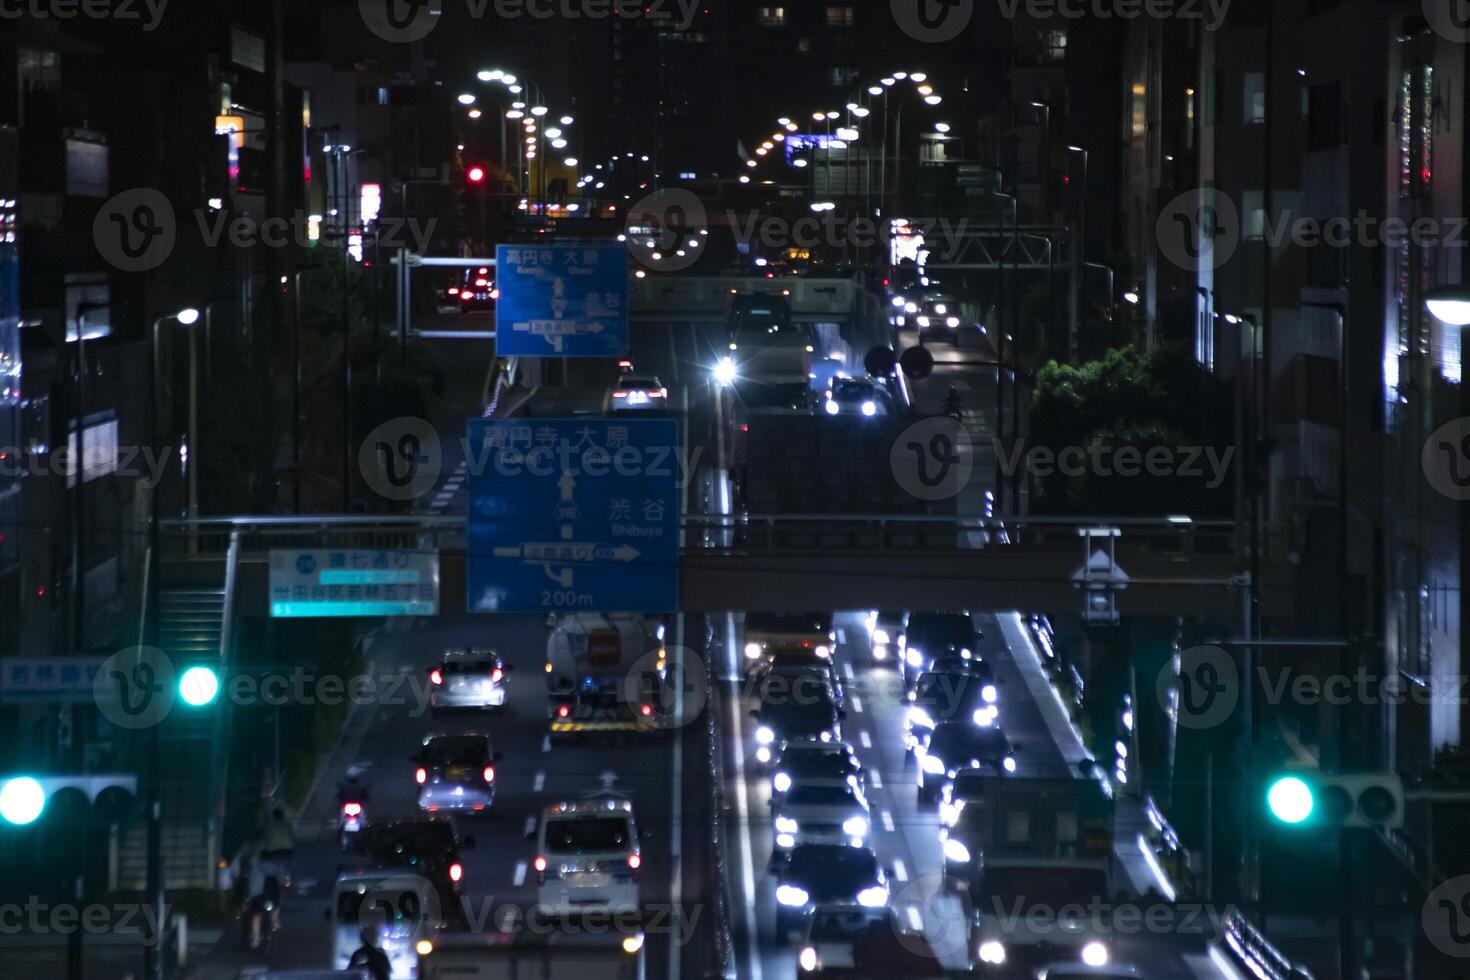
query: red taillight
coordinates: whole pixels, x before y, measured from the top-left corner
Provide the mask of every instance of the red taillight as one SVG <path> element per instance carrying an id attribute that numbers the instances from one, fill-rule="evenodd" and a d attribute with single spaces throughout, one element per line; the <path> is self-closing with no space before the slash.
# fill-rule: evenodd
<path id="1" fill-rule="evenodd" d="M 462 865 L 458 862 L 453 862 L 449 868 L 449 876 L 452 882 L 458 883 L 462 879 L 463 871 Z"/>
<path id="2" fill-rule="evenodd" d="M 546 859 L 542 856 L 536 856 L 534 863 L 534 868 L 539 873 L 544 873 L 547 867 Z"/>
<path id="3" fill-rule="evenodd" d="M 497 666 L 492 673 L 492 682 L 500 682 L 503 677 L 503 670 Z"/>
<path id="4" fill-rule="evenodd" d="M 500 293 L 498 288 L 492 288 L 490 292 L 490 299 L 494 300 L 498 300 Z"/>
<path id="5" fill-rule="evenodd" d="M 360 815 L 362 808 L 361 804 L 356 802 L 348 802 L 343 804 L 343 813 L 349 816 L 355 816 Z"/>
<path id="6" fill-rule="evenodd" d="M 488 286 L 488 280 L 484 279 L 477 279 L 474 284 L 477 287 L 484 287 Z"/>
<path id="7" fill-rule="evenodd" d="M 643 704 L 640 708 L 640 713 L 646 717 L 652 715 L 652 707 L 648 704 Z"/>
<path id="8" fill-rule="evenodd" d="M 625 398 L 629 395 L 627 391 L 618 390 L 612 393 L 614 398 Z"/>
<path id="9" fill-rule="evenodd" d="M 441 670 L 437 668 L 430 670 L 430 677 L 431 683 L 437 686 L 442 684 L 443 680 L 443 676 Z"/>
<path id="10" fill-rule="evenodd" d="M 495 771 L 493 766 L 485 766 L 482 774 L 485 782 L 493 782 L 495 775 Z"/>
<path id="11" fill-rule="evenodd" d="M 425 784 L 427 777 L 427 771 L 421 767 L 416 769 L 415 777 L 418 784 Z"/>
<path id="12" fill-rule="evenodd" d="M 635 853 L 629 855 L 627 860 L 630 869 L 637 870 L 641 864 L 641 858 L 639 854 Z"/>
<path id="13" fill-rule="evenodd" d="M 563 705 L 558 707 L 557 712 L 558 717 L 565 718 L 569 716 L 569 706 Z"/>
<path id="14" fill-rule="evenodd" d="M 741 424 L 739 428 L 743 432 L 749 432 L 749 424 Z"/>
<path id="15" fill-rule="evenodd" d="M 457 287 L 450 287 L 447 292 L 451 296 L 455 296 L 459 295 L 460 291 Z"/>
<path id="16" fill-rule="evenodd" d="M 478 269 L 478 274 L 482 276 L 488 275 L 488 268 L 482 267 Z"/>

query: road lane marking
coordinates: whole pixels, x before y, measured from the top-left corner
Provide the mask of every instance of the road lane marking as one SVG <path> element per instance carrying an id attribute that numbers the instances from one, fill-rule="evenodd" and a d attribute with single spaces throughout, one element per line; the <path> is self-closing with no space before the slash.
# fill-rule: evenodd
<path id="1" fill-rule="evenodd" d="M 893 868 L 894 874 L 898 881 L 904 882 L 908 881 L 908 875 L 907 870 L 902 860 L 895 858 L 893 862 Z"/>
<path id="2" fill-rule="evenodd" d="M 543 789 L 545 781 L 545 771 L 537 771 L 534 778 L 533 789 L 536 792 L 541 792 Z"/>
<path id="3" fill-rule="evenodd" d="M 537 822 L 537 818 L 533 815 L 529 815 L 526 819 L 523 833 L 527 835 L 532 833 L 536 830 Z"/>
<path id="4" fill-rule="evenodd" d="M 683 748 L 679 730 L 675 729 L 673 736 L 673 760 L 671 784 L 672 802 L 671 827 L 671 858 L 672 870 L 671 893 L 674 909 L 682 908 L 682 782 Z M 685 685 L 683 681 L 684 617 L 680 612 L 675 620 L 675 641 L 676 675 L 681 679 L 675 695 L 675 719 L 683 720 L 684 715 L 684 699 Z M 681 953 L 684 942 L 681 917 L 676 915 L 674 919 L 669 951 L 668 980 L 681 980 Z"/>
<path id="5" fill-rule="evenodd" d="M 878 789 L 884 788 L 881 776 L 877 770 L 873 770 L 870 775 L 870 780 L 873 788 Z"/>
<path id="6" fill-rule="evenodd" d="M 894 822 L 891 813 L 885 809 L 880 811 L 880 819 L 886 832 L 893 832 L 894 828 Z"/>
<path id="7" fill-rule="evenodd" d="M 872 748 L 872 743 L 869 734 L 866 730 L 861 730 L 859 733 L 860 740 L 864 748 Z"/>
<path id="8" fill-rule="evenodd" d="M 845 676 L 847 680 L 851 681 L 855 679 L 855 672 L 850 662 L 844 661 L 843 666 Z"/>
<path id="9" fill-rule="evenodd" d="M 729 701 L 734 730 L 733 759 L 735 769 L 737 817 L 742 845 L 742 862 L 741 875 L 746 901 L 742 903 L 745 911 L 748 961 L 752 980 L 762 980 L 762 971 L 755 918 L 756 899 L 744 754 L 744 741 L 738 681 L 730 684 L 736 695 Z M 726 652 L 731 678 L 738 678 L 741 672 L 735 658 L 736 646 L 733 616 L 726 615 Z"/>
<path id="10" fill-rule="evenodd" d="M 923 932 L 924 926 L 922 915 L 917 905 L 909 905 L 906 909 L 906 915 L 911 928 L 917 932 Z"/>
<path id="11" fill-rule="evenodd" d="M 513 882 L 514 886 L 519 887 L 523 885 L 525 881 L 528 867 L 526 862 L 521 861 L 516 863 L 513 876 Z"/>
<path id="12" fill-rule="evenodd" d="M 541 749 L 542 753 L 546 753 L 551 751 L 551 741 L 548 733 L 543 738 Z"/>
<path id="13" fill-rule="evenodd" d="M 851 699 L 851 702 L 855 712 L 860 713 L 863 711 L 862 702 L 855 694 Z"/>

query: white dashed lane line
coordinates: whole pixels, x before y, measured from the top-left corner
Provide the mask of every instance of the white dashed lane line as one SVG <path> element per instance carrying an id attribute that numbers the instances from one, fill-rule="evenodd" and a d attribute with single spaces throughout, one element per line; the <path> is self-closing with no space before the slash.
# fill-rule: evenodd
<path id="1" fill-rule="evenodd" d="M 886 832 L 893 832 L 894 828 L 894 822 L 891 813 L 885 809 L 880 811 L 880 820 Z"/>
<path id="2" fill-rule="evenodd" d="M 864 748 L 871 749 L 872 745 L 871 739 L 866 729 L 859 732 L 860 740 Z"/>
<path id="3" fill-rule="evenodd" d="M 904 862 L 900 859 L 895 858 L 892 864 L 894 874 L 898 881 L 905 882 L 908 880 L 908 873 Z"/>
<path id="4" fill-rule="evenodd" d="M 516 863 L 513 876 L 513 882 L 514 886 L 519 887 L 523 885 L 525 881 L 528 867 L 526 862 L 522 861 Z"/>
<path id="5" fill-rule="evenodd" d="M 536 792 L 540 792 L 543 790 L 545 782 L 545 771 L 536 771 L 533 784 L 533 790 Z"/>

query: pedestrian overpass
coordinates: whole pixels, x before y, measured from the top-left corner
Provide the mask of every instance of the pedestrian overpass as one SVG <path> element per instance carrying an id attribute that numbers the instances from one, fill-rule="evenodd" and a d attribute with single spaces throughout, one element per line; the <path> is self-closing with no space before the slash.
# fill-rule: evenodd
<path id="1" fill-rule="evenodd" d="M 1180 615 L 1232 622 L 1241 610 L 1249 581 L 1236 549 L 1231 521 L 1201 522 L 1179 517 L 1107 520 L 1074 518 L 1012 519 L 917 515 L 691 515 L 683 518 L 680 576 L 681 607 L 688 611 L 896 608 L 927 611 L 960 608 L 1020 609 L 1079 614 L 1100 622 L 1126 615 Z M 463 516 L 332 516 L 244 516 L 163 522 L 164 558 L 172 564 L 194 564 L 206 578 L 233 583 L 232 605 L 236 616 L 268 616 L 268 562 L 271 551 L 350 549 L 435 551 L 439 556 L 441 614 L 465 612 L 466 525 Z"/>

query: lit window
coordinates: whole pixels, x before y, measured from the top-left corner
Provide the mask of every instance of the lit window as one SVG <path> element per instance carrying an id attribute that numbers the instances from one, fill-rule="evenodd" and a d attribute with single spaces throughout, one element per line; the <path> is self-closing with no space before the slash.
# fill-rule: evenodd
<path id="1" fill-rule="evenodd" d="M 760 26 L 769 27 L 780 27 L 785 25 L 786 17 L 784 7 L 760 7 L 757 11 L 757 21 Z"/>
<path id="2" fill-rule="evenodd" d="M 1266 112 L 1265 73 L 1253 72 L 1244 74 L 1243 85 L 1244 124 L 1260 124 L 1265 122 Z"/>
<path id="3" fill-rule="evenodd" d="M 1065 61 L 1067 42 L 1067 32 L 1063 30 L 1052 30 L 1045 33 L 1043 40 L 1044 52 L 1045 61 L 1056 62 Z"/>
<path id="4" fill-rule="evenodd" d="M 828 27 L 844 28 L 853 26 L 855 17 L 854 7 L 849 6 L 827 6 L 826 11 L 826 23 Z"/>

